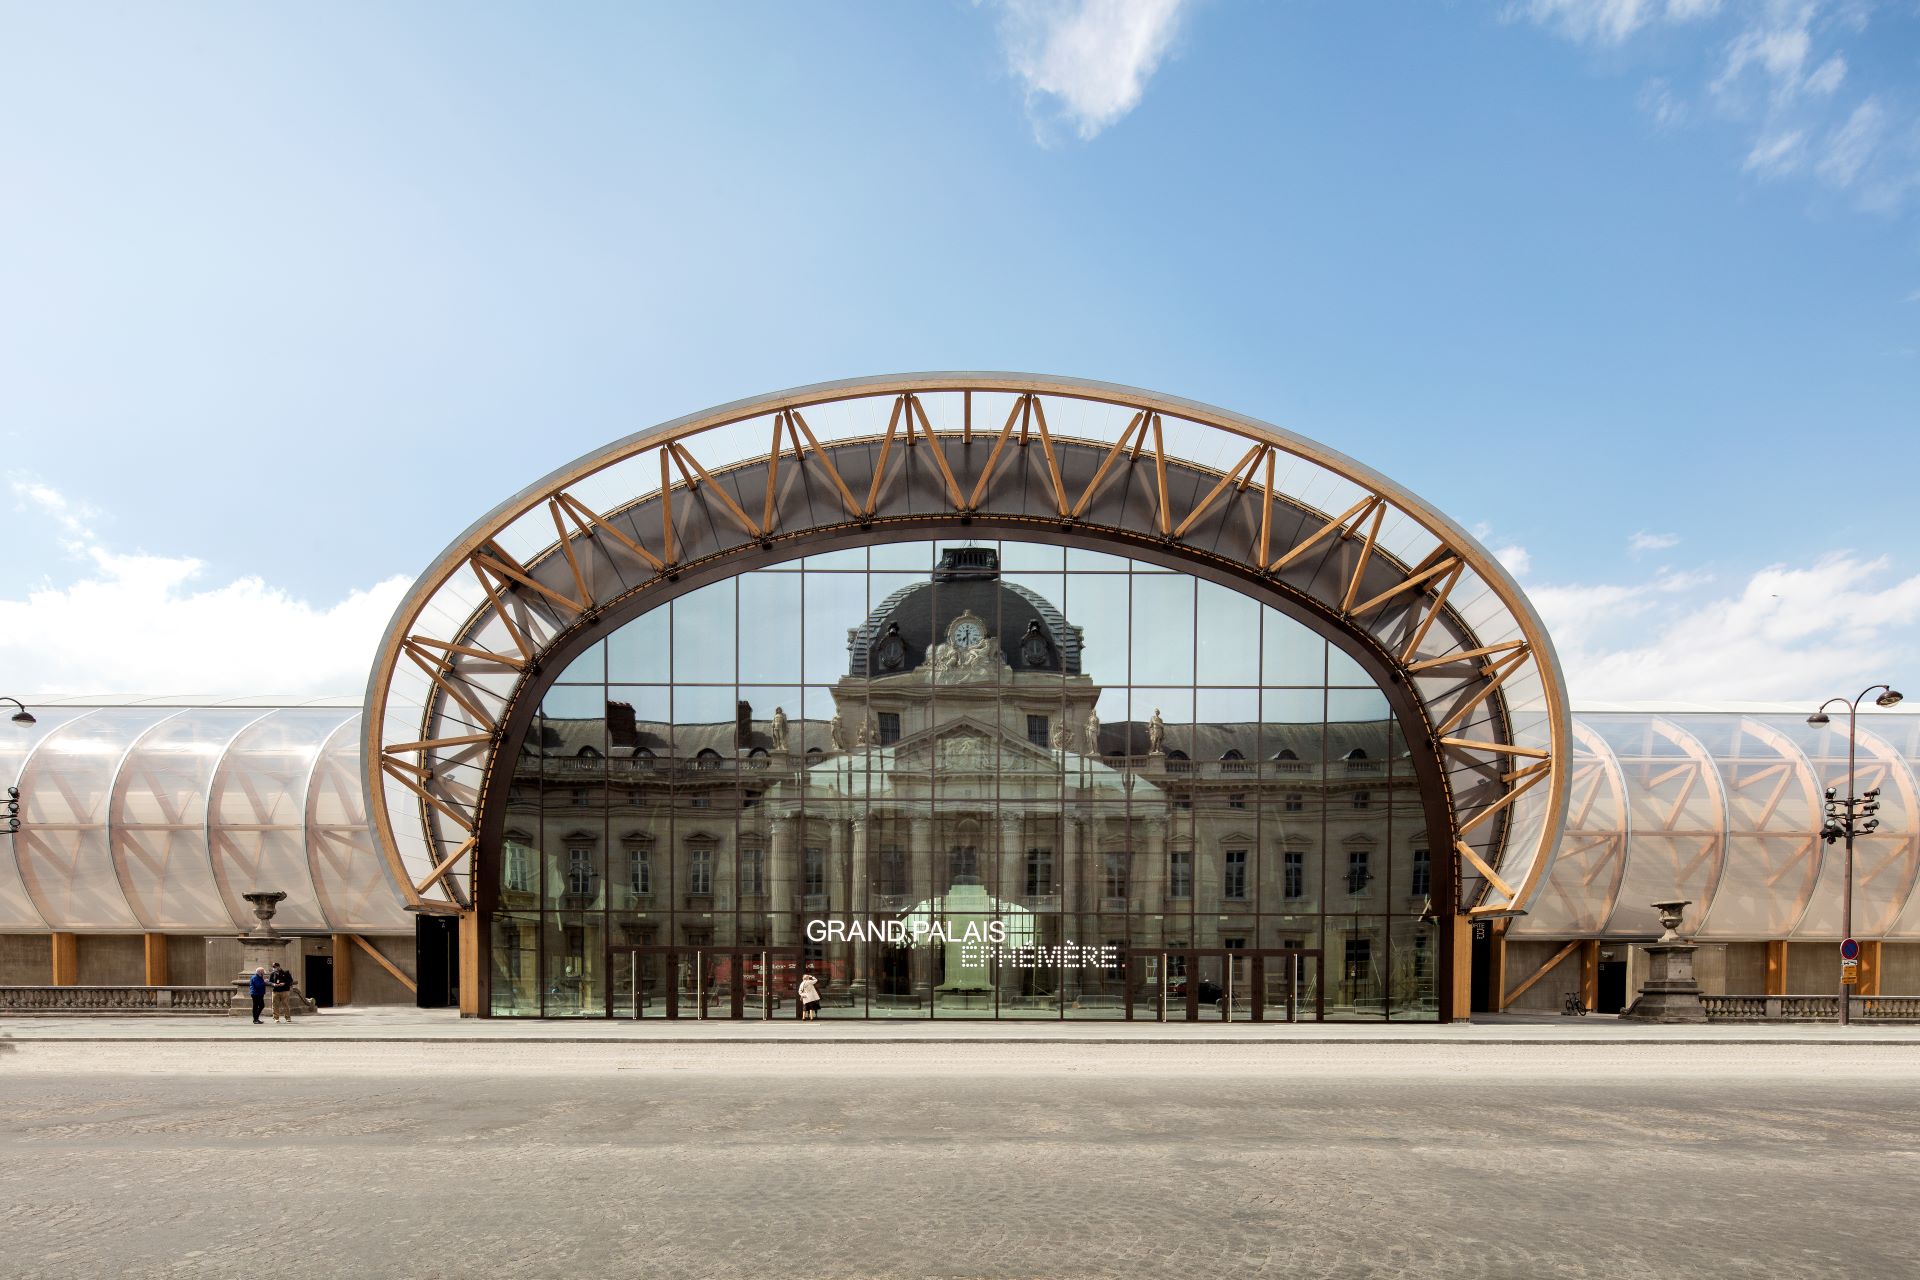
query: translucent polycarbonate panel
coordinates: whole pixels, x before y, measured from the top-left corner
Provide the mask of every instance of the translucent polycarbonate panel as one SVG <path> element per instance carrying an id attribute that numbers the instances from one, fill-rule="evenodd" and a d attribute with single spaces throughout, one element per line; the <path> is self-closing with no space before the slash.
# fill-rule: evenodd
<path id="1" fill-rule="evenodd" d="M 1607 933 L 1633 935 L 1659 932 L 1653 901 L 1690 901 L 1682 926 L 1691 931 L 1705 918 L 1725 863 L 1728 823 L 1725 792 L 1719 769 L 1703 742 L 1666 717 L 1596 715 L 1584 718 L 1613 751 L 1627 784 L 1632 842 L 1614 908 L 1606 924 Z"/>
<path id="2" fill-rule="evenodd" d="M 1884 738 L 1862 725 L 1858 731 L 1852 783 L 1855 796 L 1878 789 L 1880 827 L 1875 833 L 1859 835 L 1854 842 L 1851 931 L 1856 938 L 1886 937 L 1907 905 L 1920 865 L 1920 842 L 1915 839 L 1916 787 L 1912 765 Z M 1843 844 L 1828 846 L 1808 910 L 1795 929 L 1794 937 L 1835 938 L 1843 935 L 1843 892 L 1847 871 Z M 1846 722 L 1837 716 L 1826 729 L 1782 727 L 1803 747 L 1824 783 L 1844 799 L 1849 790 Z"/>
<path id="3" fill-rule="evenodd" d="M 47 707 L 36 703 L 32 710 L 37 722 L 29 727 L 8 723 L 0 728 L 0 786 L 19 786 L 26 762 L 47 738 L 62 726 L 94 712 L 90 707 Z M 37 908 L 22 878 L 19 862 L 21 839 L 17 836 L 7 840 L 4 853 L 0 855 L 0 931 L 38 931 L 49 927 Z"/>
<path id="4" fill-rule="evenodd" d="M 1619 762 L 1604 739 L 1577 716 L 1573 725 L 1574 751 L 1568 823 L 1557 845 L 1540 890 L 1525 914 L 1510 925 L 1510 934 L 1555 937 L 1594 935 L 1603 932 L 1617 900 L 1629 850 L 1628 788 Z"/>
<path id="5" fill-rule="evenodd" d="M 215 930 L 239 921 L 224 906 L 208 839 L 220 840 L 219 824 L 210 821 L 208 798 L 214 775 L 230 743 L 250 725 L 277 713 L 258 709 L 209 708 L 185 711 L 140 737 L 126 754 L 118 773 L 110 811 L 110 840 L 122 885 L 141 927 L 152 931 Z M 314 713 L 336 719 L 349 712 L 323 711 Z"/>
<path id="6" fill-rule="evenodd" d="M 1811 761 L 1789 736 L 1760 717 L 1716 715 L 1673 717 L 1709 749 L 1719 765 L 1727 798 L 1729 825 L 1725 869 L 1710 909 L 1692 929 L 1702 939 L 1765 939 L 1787 937 L 1803 918 L 1815 889 L 1824 851 L 1816 833 L 1820 824 L 1820 787 Z"/>
<path id="7" fill-rule="evenodd" d="M 355 717 L 339 711 L 282 710 L 242 731 L 226 752 L 212 778 L 209 805 L 215 869 L 222 893 L 236 922 L 251 920 L 251 908 L 240 895 L 255 891 L 282 891 L 289 896 L 279 905 L 275 927 L 324 930 L 330 924 L 321 908 L 308 855 L 307 794 L 321 745 L 334 730 Z"/>
<path id="8" fill-rule="evenodd" d="M 47 926 L 58 931 L 94 932 L 139 930 L 140 922 L 126 896 L 109 842 L 108 810 L 123 757 L 142 734 L 182 713 L 174 708 L 105 708 L 67 723 L 44 738 L 26 762 L 21 775 L 22 829 L 12 840 L 24 884 Z"/>
<path id="9" fill-rule="evenodd" d="M 410 932 L 414 926 L 387 863 L 376 846 L 366 820 L 363 795 L 358 776 L 359 717 L 357 713 L 339 723 L 328 735 L 315 763 L 306 798 L 306 844 L 315 897 L 330 928 L 343 931 Z"/>

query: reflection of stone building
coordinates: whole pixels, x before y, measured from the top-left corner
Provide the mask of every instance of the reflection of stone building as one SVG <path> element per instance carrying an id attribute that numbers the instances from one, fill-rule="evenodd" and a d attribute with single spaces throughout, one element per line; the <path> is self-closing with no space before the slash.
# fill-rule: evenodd
<path id="1" fill-rule="evenodd" d="M 496 906 L 496 1010 L 596 1013 L 630 999 L 630 971 L 602 959 L 608 944 L 799 947 L 826 974 L 833 1003 L 879 1014 L 982 1005 L 946 994 L 943 949 L 807 938 L 808 920 L 945 917 L 979 900 L 1042 947 L 1078 942 L 1155 960 L 1163 948 L 1289 948 L 1323 952 L 1327 1005 L 1414 1015 L 1432 1006 L 1433 938 L 1424 913 L 1431 879 L 1416 787 L 1389 721 L 1262 720 L 1258 690 L 1245 690 L 1245 717 L 1209 723 L 1167 722 L 1154 706 L 1162 691 L 1133 689 L 1134 714 L 1100 722 L 1100 704 L 1127 706 L 1124 668 L 1110 684 L 1081 669 L 1084 634 L 1036 592 L 1002 580 L 993 550 L 947 550 L 931 577 L 891 593 L 849 632 L 846 674 L 831 688 L 831 719 L 742 704 L 735 724 L 636 721 L 630 706 L 610 700 L 605 719 L 550 719 L 535 725 L 517 772 Z M 1012 1014 L 1120 1016 L 1125 998 L 1155 999 L 1153 963 L 1126 977 L 1117 967 L 998 968 L 987 1009 Z M 546 1000 L 538 1000 L 536 971 L 543 883 L 548 923 Z M 1309 962 L 1305 979 L 1319 983 L 1323 965 Z"/>

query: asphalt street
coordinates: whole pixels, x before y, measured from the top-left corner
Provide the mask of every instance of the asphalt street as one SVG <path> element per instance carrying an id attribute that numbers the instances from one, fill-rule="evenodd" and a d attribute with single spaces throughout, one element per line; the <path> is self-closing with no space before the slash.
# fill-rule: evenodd
<path id="1" fill-rule="evenodd" d="M 835 1277 L 1544 1276 L 1886 1276 L 1914 1274 L 1920 1253 L 1920 1074 L 1912 1046 L 1830 1045 L 930 1045 L 96 1044 L 16 1042 L 0 1059 L 0 1273 L 9 1276 L 458 1276 Z"/>

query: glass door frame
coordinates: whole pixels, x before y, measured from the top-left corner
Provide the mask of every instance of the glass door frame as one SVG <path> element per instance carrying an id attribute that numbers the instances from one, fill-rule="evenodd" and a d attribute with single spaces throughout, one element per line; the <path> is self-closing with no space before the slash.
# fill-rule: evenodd
<path id="1" fill-rule="evenodd" d="M 792 946 L 652 944 L 610 943 L 607 949 L 606 1017 L 639 1021 L 639 965 L 643 956 L 662 957 L 668 978 L 663 1019 L 681 1020 L 678 965 L 682 958 L 691 958 L 696 976 L 695 1009 L 691 1016 L 698 1021 L 716 1015 L 731 1020 L 743 1020 L 746 1015 L 744 961 L 757 958 L 761 965 L 761 1019 L 773 1020 L 775 960 L 793 960 L 797 973 L 804 962 L 803 947 Z M 706 986 L 707 964 L 718 957 L 733 961 L 726 1014 L 709 1015 Z M 615 960 L 625 953 L 632 972 L 631 1007 L 617 1012 L 614 1006 Z M 797 997 L 792 1000 L 792 1017 L 797 1020 L 801 1014 Z"/>
<path id="2" fill-rule="evenodd" d="M 1302 962 L 1310 958 L 1323 965 L 1321 948 L 1265 948 L 1187 947 L 1135 950 L 1134 955 L 1160 956 L 1160 994 L 1156 1020 L 1200 1021 L 1198 961 L 1204 958 L 1223 958 L 1223 997 L 1226 1003 L 1225 1021 L 1233 1021 L 1233 960 L 1248 960 L 1248 981 L 1252 987 L 1248 1021 L 1266 1021 L 1265 977 L 1268 960 L 1278 960 L 1289 966 L 1294 981 L 1288 984 L 1283 1020 L 1290 1022 L 1303 1020 L 1303 1007 L 1296 1001 Z M 1183 964 L 1185 988 L 1182 1014 L 1170 1020 L 1167 990 L 1170 959 L 1179 958 Z M 1325 974 L 1315 985 L 1311 1020 L 1324 1021 Z M 1132 1003 L 1128 1003 L 1128 1016 L 1132 1017 Z"/>

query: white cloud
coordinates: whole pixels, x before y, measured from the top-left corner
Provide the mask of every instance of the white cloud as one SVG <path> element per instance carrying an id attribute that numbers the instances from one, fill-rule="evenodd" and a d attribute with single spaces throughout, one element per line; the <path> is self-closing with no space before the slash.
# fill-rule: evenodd
<path id="1" fill-rule="evenodd" d="M 1744 134 L 1743 170 L 1763 181 L 1806 176 L 1848 193 L 1857 208 L 1894 213 L 1920 190 L 1920 114 L 1886 94 L 1842 102 L 1842 89 L 1882 65 L 1873 57 L 1850 59 L 1841 45 L 1867 40 L 1871 23 L 1911 24 L 1911 16 L 1876 12 L 1872 0 L 1749 0 L 1733 5 L 1705 0 L 1512 0 L 1504 11 L 1576 41 L 1612 49 L 1657 26 L 1677 34 L 1682 23 L 1693 23 L 1700 33 L 1692 52 L 1700 79 L 1659 77 L 1645 81 L 1635 95 L 1638 107 L 1664 132 L 1692 119 L 1718 118 Z M 1674 47 L 1683 37 L 1671 33 L 1661 46 L 1663 65 L 1675 65 Z"/>
<path id="2" fill-rule="evenodd" d="M 194 558 L 118 553 L 99 543 L 86 519 L 97 514 L 39 482 L 14 480 L 13 492 L 68 536 L 82 567 L 76 581 L 31 587 L 22 598 L 0 599 L 0 664 L 11 690 L 29 694 L 355 694 L 362 689 L 379 637 L 408 584 L 406 578 L 392 577 L 331 604 L 317 607 L 250 575 L 222 584 L 204 584 L 204 564 Z"/>
<path id="3" fill-rule="evenodd" d="M 1820 177 L 1834 186 L 1842 188 L 1850 186 L 1860 174 L 1878 143 L 1884 122 L 1884 112 L 1875 100 L 1869 98 L 1855 110 L 1845 124 L 1831 134 L 1817 168 Z"/>
<path id="4" fill-rule="evenodd" d="M 1634 552 L 1641 552 L 1667 549 L 1678 545 L 1680 538 L 1676 535 L 1638 531 L 1629 538 L 1629 549 Z"/>
<path id="5" fill-rule="evenodd" d="M 1667 81 L 1656 77 L 1644 84 L 1636 100 L 1640 108 L 1652 119 L 1656 127 L 1663 130 L 1678 127 L 1686 122 L 1688 111 L 1687 104 L 1674 94 Z"/>
<path id="6" fill-rule="evenodd" d="M 1569 38 L 1603 44 L 1619 44 L 1645 25 L 1659 21 L 1679 23 L 1692 22 L 1712 16 L 1720 8 L 1720 0 L 1602 0 L 1519 0 L 1507 12 L 1556 30 Z"/>
<path id="7" fill-rule="evenodd" d="M 1517 545 L 1509 545 L 1491 549 L 1493 556 L 1516 577 L 1525 575 L 1531 567 L 1531 556 L 1524 546 Z"/>
<path id="8" fill-rule="evenodd" d="M 1743 168 L 1764 178 L 1776 178 L 1790 174 L 1799 168 L 1804 157 L 1805 130 L 1794 130 L 1783 134 L 1760 138 L 1748 154 Z"/>
<path id="9" fill-rule="evenodd" d="M 1057 112 L 1083 141 L 1094 137 L 1137 107 L 1147 84 L 1170 49 L 1188 0 L 1000 0 L 1002 38 L 1009 66 L 1025 85 L 1029 111 L 1044 142 L 1051 112 Z"/>
<path id="10" fill-rule="evenodd" d="M 1899 677 L 1920 655 L 1914 628 L 1920 623 L 1920 575 L 1888 581 L 1889 561 L 1839 553 L 1802 566 L 1773 565 L 1752 574 L 1736 592 L 1716 594 L 1708 574 L 1665 572 L 1640 583 L 1533 587 L 1528 591 L 1555 641 L 1575 700 L 1818 700 L 1834 691 Z"/>
<path id="11" fill-rule="evenodd" d="M 1828 96 L 1837 90 L 1845 76 L 1847 68 L 1846 60 L 1840 55 L 1836 54 L 1830 57 L 1808 76 L 1804 84 L 1805 91 L 1813 95 Z"/>

